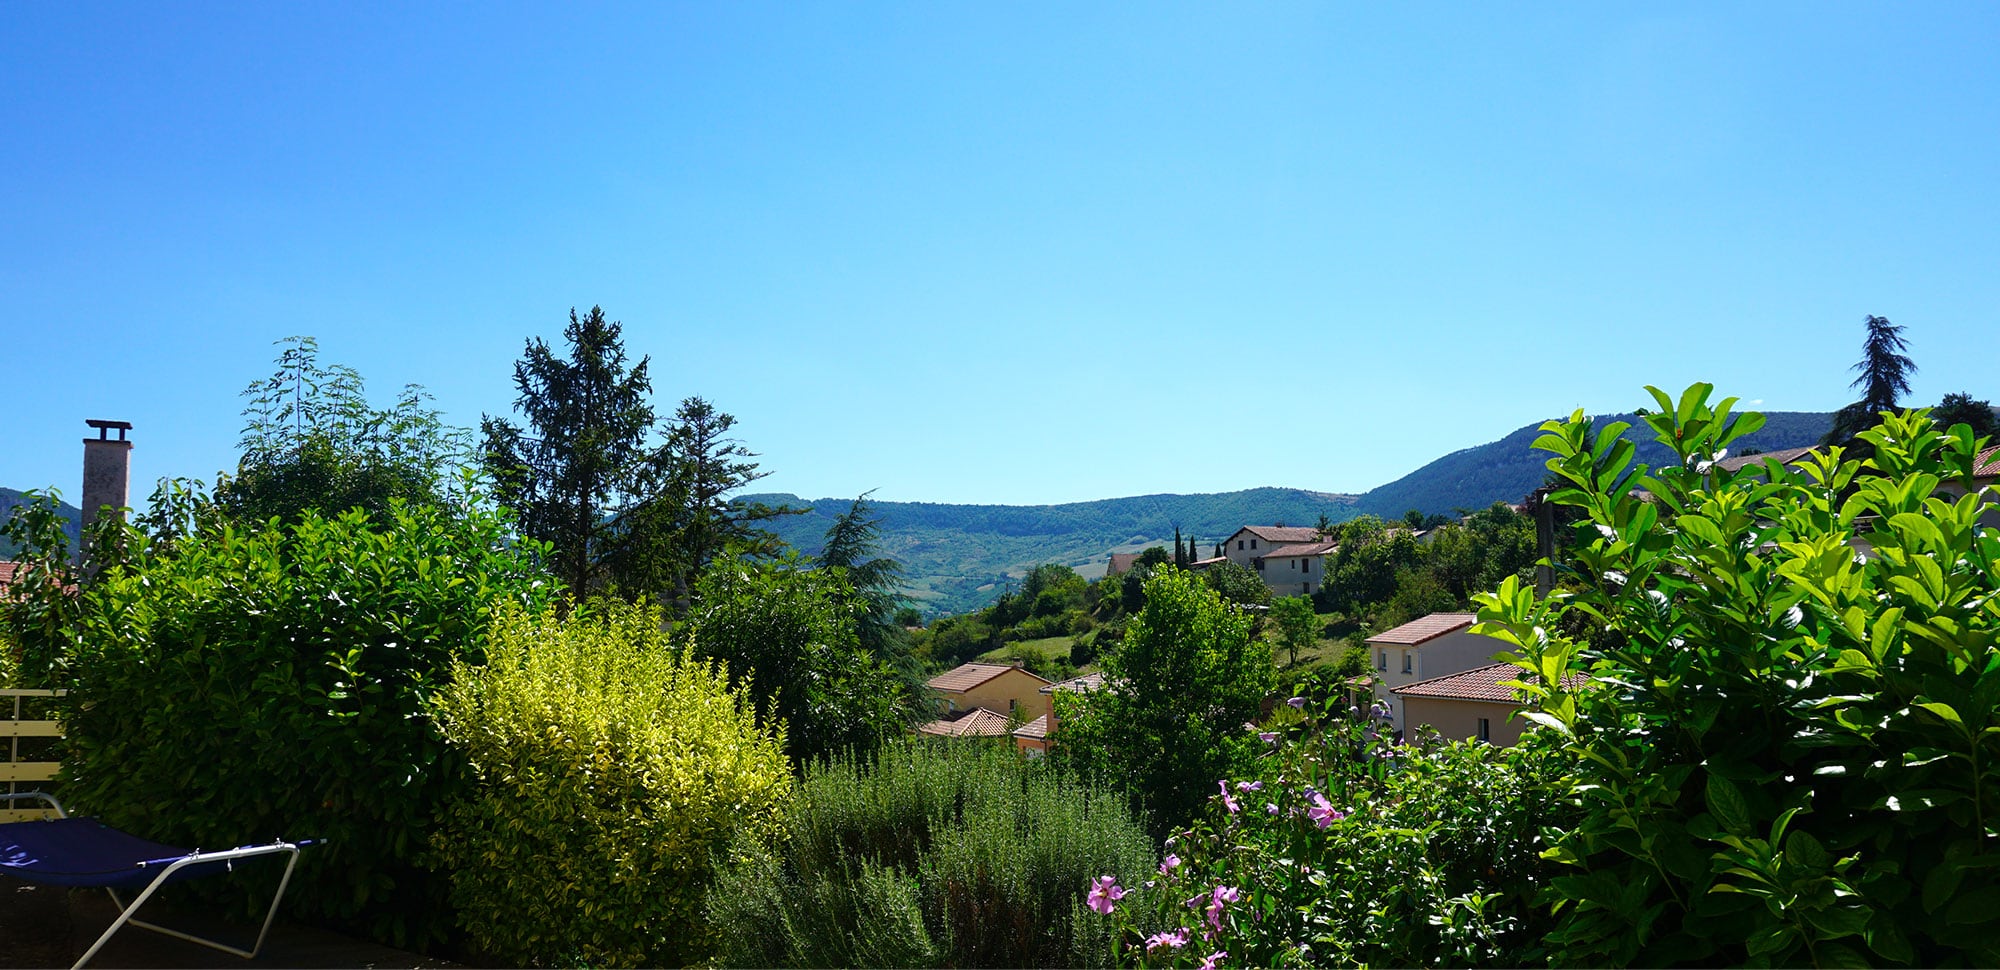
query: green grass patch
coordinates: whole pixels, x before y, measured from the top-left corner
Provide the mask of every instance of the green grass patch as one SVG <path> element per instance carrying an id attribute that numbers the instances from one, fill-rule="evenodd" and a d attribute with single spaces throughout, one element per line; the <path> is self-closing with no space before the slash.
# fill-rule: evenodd
<path id="1" fill-rule="evenodd" d="M 1007 663 L 1022 652 L 1031 652 L 1049 660 L 1069 658 L 1076 637 L 1065 635 L 1043 638 L 1015 641 L 981 655 L 978 660 L 982 662 Z"/>

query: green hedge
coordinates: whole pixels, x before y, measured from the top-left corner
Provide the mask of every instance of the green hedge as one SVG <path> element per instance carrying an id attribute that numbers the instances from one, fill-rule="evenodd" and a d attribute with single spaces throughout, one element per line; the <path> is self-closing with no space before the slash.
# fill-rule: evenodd
<path id="1" fill-rule="evenodd" d="M 730 690 L 724 670 L 671 647 L 658 610 L 596 601 L 585 611 L 563 621 L 511 611 L 497 624 L 484 667 L 460 664 L 436 702 L 438 722 L 453 747 L 472 764 L 478 782 L 470 796 L 449 805 L 436 838 L 439 861 L 451 870 L 451 900 L 463 927 L 480 953 L 507 963 L 676 966 L 702 959 L 709 943 L 700 910 L 713 855 L 737 837 L 771 836 L 793 784 L 780 733 L 759 729 L 746 692 Z"/>
<path id="2" fill-rule="evenodd" d="M 539 606 L 551 593 L 547 580 L 495 517 L 397 505 L 387 516 L 305 514 L 295 523 L 270 522 L 254 533 L 213 522 L 167 547 L 129 530 L 124 556 L 83 593 L 67 723 L 71 755 L 64 768 L 66 800 L 112 824 L 171 843 L 215 848 L 283 837 L 325 840 L 302 855 L 286 903 L 294 913 L 394 943 L 417 946 L 439 939 L 448 925 L 441 883 L 429 878 L 426 844 L 434 812 L 463 784 L 462 768 L 429 723 L 425 704 L 456 655 L 478 658 L 495 603 Z M 204 880 L 186 887 L 249 913 L 257 903 L 240 880 Z"/>

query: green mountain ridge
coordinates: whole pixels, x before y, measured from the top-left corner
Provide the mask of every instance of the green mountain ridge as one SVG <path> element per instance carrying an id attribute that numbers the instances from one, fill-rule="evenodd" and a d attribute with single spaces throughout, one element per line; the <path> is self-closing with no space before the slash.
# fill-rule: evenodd
<path id="1" fill-rule="evenodd" d="M 65 530 L 72 548 L 77 548 L 80 543 L 81 509 L 64 502 L 58 502 L 59 510 L 66 523 Z M 0 487 L 0 523 L 11 517 L 16 506 L 23 504 L 23 492 L 15 489 Z M 18 551 L 12 543 L 0 536 L 0 559 L 8 559 Z"/>
<path id="2" fill-rule="evenodd" d="M 902 561 L 911 597 L 929 614 L 953 614 L 979 608 L 1038 563 L 1058 561 L 1092 577 L 1101 575 L 1109 554 L 1171 544 L 1176 524 L 1204 550 L 1246 525 L 1312 525 L 1322 514 L 1337 522 L 1368 513 L 1390 520 L 1413 508 L 1428 514 L 1481 509 L 1497 501 L 1518 502 L 1545 481 L 1547 454 L 1530 447 L 1540 433 L 1538 421 L 1495 441 L 1449 453 L 1398 479 L 1358 495 L 1269 487 L 1224 493 L 1181 495 L 1171 493 L 1044 506 L 960 505 L 880 501 L 873 503 L 881 522 L 883 553 Z M 805 499 L 775 492 L 744 499 L 812 507 L 811 512 L 778 520 L 774 529 L 787 543 L 810 555 L 817 553 L 834 516 L 848 508 L 851 498 Z M 1749 449 L 1769 451 L 1815 444 L 1831 425 L 1831 412 L 1764 412 L 1766 426 L 1738 441 L 1737 454 Z M 1625 435 L 1638 445 L 1638 461 L 1656 465 L 1670 456 L 1635 414 L 1595 416 L 1595 427 L 1621 421 L 1633 426 Z"/>
<path id="3" fill-rule="evenodd" d="M 1156 494 L 1041 506 L 981 505 L 885 501 L 873 503 L 881 522 L 882 553 L 901 561 L 910 597 L 929 615 L 961 613 L 983 605 L 1039 562 L 1070 564 L 1088 577 L 1101 574 L 1109 554 L 1171 544 L 1176 526 L 1205 552 L 1244 525 L 1313 525 L 1321 516 L 1340 522 L 1365 513 L 1394 519 L 1413 508 L 1428 514 L 1482 508 L 1496 501 L 1517 502 L 1545 480 L 1544 453 L 1531 449 L 1540 421 L 1492 442 L 1451 452 L 1398 479 L 1358 495 L 1271 486 L 1211 494 Z M 847 508 L 852 498 L 803 499 L 787 493 L 744 495 L 740 500 L 811 507 L 808 512 L 775 520 L 771 528 L 788 544 L 808 554 L 817 554 L 834 517 Z M 1766 427 L 1740 441 L 1738 453 L 1750 448 L 1767 451 L 1814 444 L 1832 424 L 1830 412 L 1765 412 Z M 1627 433 L 1639 446 L 1639 461 L 1656 465 L 1668 455 L 1633 414 L 1598 416 L 1597 425 L 1623 420 L 1638 429 Z M 0 518 L 18 502 L 19 492 L 0 488 Z M 74 523 L 81 514 L 66 504 L 63 511 Z"/>

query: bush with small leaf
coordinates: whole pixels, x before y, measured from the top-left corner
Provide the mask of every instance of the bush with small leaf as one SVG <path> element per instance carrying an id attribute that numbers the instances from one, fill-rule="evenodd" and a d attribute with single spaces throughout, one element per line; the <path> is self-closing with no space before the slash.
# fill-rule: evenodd
<path id="1" fill-rule="evenodd" d="M 781 838 L 772 845 L 739 844 L 738 862 L 719 877 L 709 894 L 708 911 L 720 939 L 718 958 L 723 965 L 761 967 L 1102 966 L 1111 959 L 1111 927 L 1083 908 L 1093 879 L 1109 874 L 1130 884 L 1153 865 L 1151 845 L 1119 795 L 1089 787 L 1002 744 L 931 740 L 888 744 L 870 757 L 846 757 L 812 766 Z"/>
<path id="2" fill-rule="evenodd" d="M 501 962 L 535 966 L 563 964 L 680 966 L 705 958 L 711 941 L 700 910 L 713 859 L 738 836 L 752 841 L 771 836 L 794 786 L 781 735 L 757 724 L 747 692 L 731 688 L 724 670 L 670 643 L 657 609 L 597 600 L 565 620 L 511 610 L 497 623 L 483 666 L 460 662 L 434 705 L 440 729 L 475 777 L 470 792 L 446 805 L 435 840 L 438 862 L 450 871 L 452 906 L 475 951 Z"/>

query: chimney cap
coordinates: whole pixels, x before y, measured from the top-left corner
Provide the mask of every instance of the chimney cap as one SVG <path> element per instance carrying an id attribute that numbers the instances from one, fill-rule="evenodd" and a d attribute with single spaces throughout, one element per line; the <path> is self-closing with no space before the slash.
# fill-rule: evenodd
<path id="1" fill-rule="evenodd" d="M 118 440 L 122 441 L 126 440 L 126 434 L 133 426 L 131 422 L 101 419 L 86 419 L 86 425 L 99 431 L 99 440 L 107 440 L 109 430 L 119 430 Z"/>

